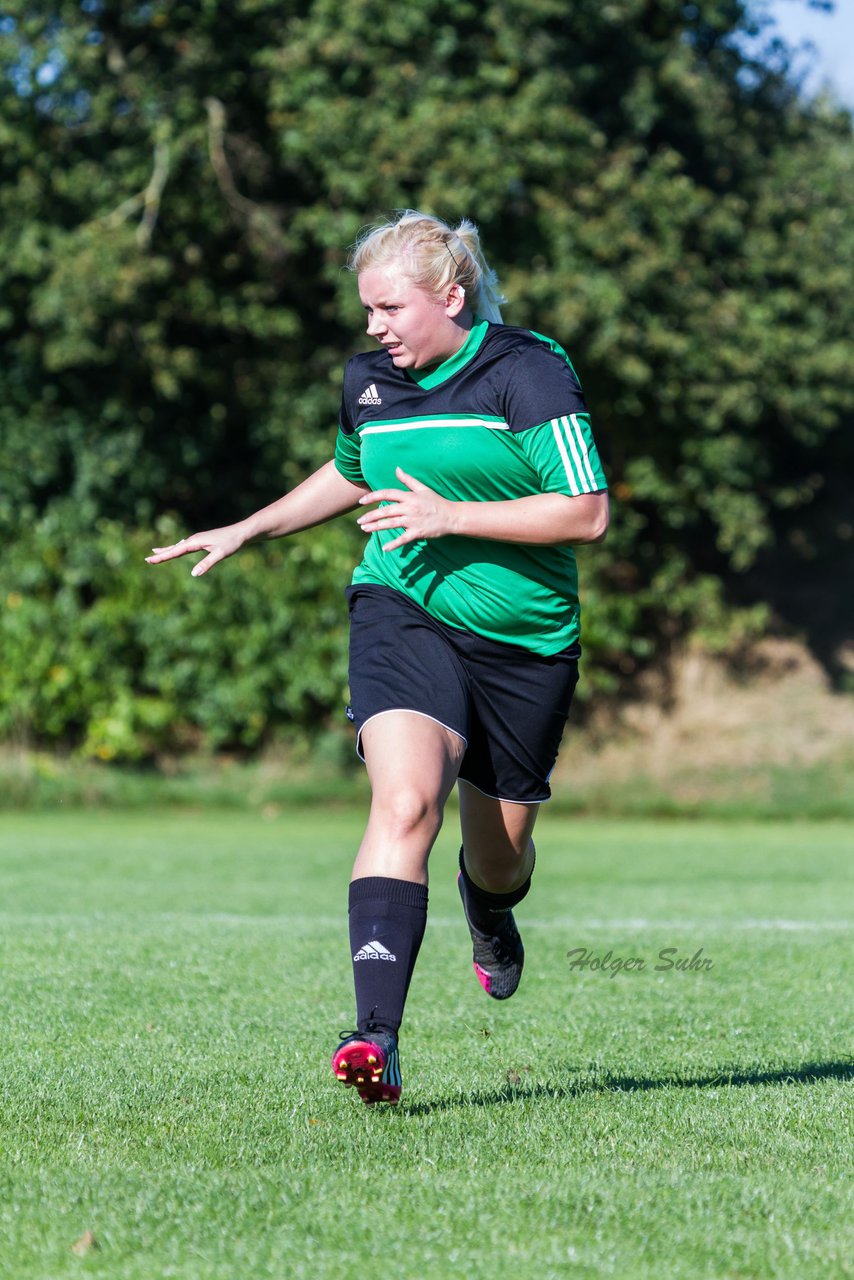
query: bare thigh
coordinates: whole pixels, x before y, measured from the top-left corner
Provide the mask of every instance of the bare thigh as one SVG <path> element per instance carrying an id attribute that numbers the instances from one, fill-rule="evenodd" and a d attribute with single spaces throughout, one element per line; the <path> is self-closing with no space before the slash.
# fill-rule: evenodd
<path id="1" fill-rule="evenodd" d="M 362 730 L 361 743 L 372 790 L 371 809 L 367 827 L 354 864 L 353 879 L 382 876 L 426 884 L 428 857 L 442 824 L 445 803 L 456 780 L 465 749 L 464 739 L 427 716 L 407 711 L 387 711 L 369 720 Z"/>
<path id="2" fill-rule="evenodd" d="M 459 785 L 461 831 L 467 871 L 476 885 L 491 892 L 508 894 L 524 882 L 530 874 L 534 860 L 533 829 L 541 806 L 537 804 L 520 804 L 488 797 L 461 779 Z"/>

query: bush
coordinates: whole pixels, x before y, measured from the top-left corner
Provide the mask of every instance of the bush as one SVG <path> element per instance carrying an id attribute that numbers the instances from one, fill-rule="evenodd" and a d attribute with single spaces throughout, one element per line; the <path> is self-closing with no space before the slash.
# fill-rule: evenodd
<path id="1" fill-rule="evenodd" d="M 0 737 L 21 742 L 64 741 L 99 759 L 139 760 L 167 750 L 256 748 L 283 724 L 311 732 L 345 703 L 347 613 L 343 593 L 357 545 L 354 532 L 341 522 L 282 543 L 246 550 L 201 579 L 191 578 L 189 559 L 155 568 L 143 563 L 152 541 L 171 542 L 181 535 L 173 520 L 160 521 L 154 537 L 103 519 L 87 532 L 77 520 L 62 520 L 55 511 L 10 548 L 0 568 Z"/>

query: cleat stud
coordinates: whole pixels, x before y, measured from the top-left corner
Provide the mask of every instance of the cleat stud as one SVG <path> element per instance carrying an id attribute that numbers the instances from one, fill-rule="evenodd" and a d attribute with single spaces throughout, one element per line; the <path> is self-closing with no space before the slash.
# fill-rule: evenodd
<path id="1" fill-rule="evenodd" d="M 347 1076 L 346 1072 L 340 1071 L 336 1073 L 339 1080 L 346 1080 Z"/>
<path id="2" fill-rule="evenodd" d="M 377 1075 L 372 1076 L 372 1083 L 377 1083 L 380 1081 L 380 1077 L 377 1073 Z"/>
<path id="3" fill-rule="evenodd" d="M 367 1061 L 370 1065 L 374 1065 L 377 1061 L 377 1057 L 373 1054 L 369 1054 L 367 1057 Z"/>
<path id="4" fill-rule="evenodd" d="M 346 1059 L 343 1059 L 339 1061 L 339 1066 L 342 1068 L 347 1068 L 349 1064 Z"/>

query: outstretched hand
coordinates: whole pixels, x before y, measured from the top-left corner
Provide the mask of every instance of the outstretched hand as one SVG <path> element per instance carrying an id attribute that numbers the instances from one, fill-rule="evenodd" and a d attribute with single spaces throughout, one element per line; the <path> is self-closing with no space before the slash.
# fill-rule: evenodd
<path id="1" fill-rule="evenodd" d="M 147 563 L 156 565 L 193 552 L 207 552 L 206 557 L 197 563 L 191 571 L 192 576 L 198 577 L 205 573 L 216 564 L 238 551 L 244 544 L 247 539 L 239 530 L 238 526 L 228 526 L 221 528 L 194 534 L 189 537 L 167 547 L 156 547 L 152 549 L 153 554 L 145 558 Z"/>
<path id="2" fill-rule="evenodd" d="M 405 488 L 401 489 L 388 488 L 370 492 L 360 499 L 360 506 L 372 503 L 387 503 L 359 517 L 357 522 L 364 532 L 369 533 L 392 529 L 404 529 L 401 535 L 383 544 L 383 551 L 386 552 L 413 541 L 440 537 L 453 532 L 455 503 L 443 497 L 397 467 L 395 473 Z"/>

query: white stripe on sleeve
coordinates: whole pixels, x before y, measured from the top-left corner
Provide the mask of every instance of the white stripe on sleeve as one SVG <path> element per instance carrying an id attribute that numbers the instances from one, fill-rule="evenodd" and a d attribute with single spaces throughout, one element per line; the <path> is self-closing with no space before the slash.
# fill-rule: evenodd
<path id="1" fill-rule="evenodd" d="M 590 492 L 592 487 L 587 483 L 581 458 L 575 436 L 568 419 L 565 417 L 560 419 L 575 466 L 580 487 L 579 492 Z"/>
<path id="2" fill-rule="evenodd" d="M 580 492 L 577 481 L 572 469 L 567 451 L 560 429 L 559 420 L 556 419 L 551 421 L 552 430 L 565 470 L 569 486 L 574 496 L 577 496 Z"/>
<path id="3" fill-rule="evenodd" d="M 580 425 L 576 414 L 570 415 L 579 445 L 585 469 L 591 485 L 591 490 L 595 491 L 599 487 L 590 462 L 589 452 L 581 425 Z"/>

